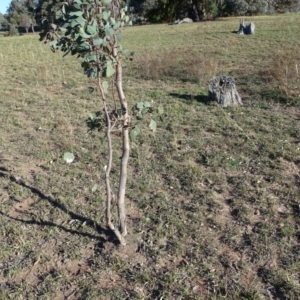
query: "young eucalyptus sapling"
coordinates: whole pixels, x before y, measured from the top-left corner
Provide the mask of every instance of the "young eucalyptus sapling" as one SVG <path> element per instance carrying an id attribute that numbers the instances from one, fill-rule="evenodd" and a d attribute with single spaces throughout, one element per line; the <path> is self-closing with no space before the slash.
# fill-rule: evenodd
<path id="1" fill-rule="evenodd" d="M 106 134 L 108 162 L 105 170 L 106 200 L 106 219 L 107 225 L 115 234 L 122 245 L 126 244 L 124 237 L 127 235 L 125 205 L 125 195 L 127 175 L 127 169 L 130 147 L 130 138 L 133 142 L 140 131 L 140 122 L 144 115 L 150 114 L 152 118 L 149 126 L 154 132 L 156 128 L 155 116 L 164 114 L 161 107 L 154 111 L 149 102 L 139 102 L 133 110 L 133 117 L 135 114 L 137 120 L 135 124 L 130 123 L 128 104 L 122 87 L 122 61 L 121 57 L 132 60 L 133 53 L 123 48 L 120 42 L 122 38 L 122 29 L 132 23 L 127 15 L 127 7 L 121 7 L 121 0 L 69 0 L 65 2 L 58 0 L 54 0 L 46 9 L 49 13 L 48 18 L 43 21 L 47 29 L 40 34 L 41 40 L 45 39 L 54 53 L 59 49 L 64 52 L 63 57 L 70 53 L 82 59 L 81 64 L 85 74 L 94 82 L 95 87 L 89 87 L 90 94 L 96 89 L 99 93 L 102 101 L 103 113 L 91 114 L 87 122 L 90 128 L 106 129 Z M 111 214 L 112 197 L 113 193 L 110 182 L 110 173 L 113 161 L 112 131 L 119 122 L 122 129 L 122 152 L 117 197 L 118 219 L 118 228 L 113 224 Z M 64 157 L 67 162 L 74 160 L 74 155 L 66 152 Z M 106 95 L 111 90 L 111 104 Z M 119 106 L 115 98 L 115 91 L 117 91 Z"/>

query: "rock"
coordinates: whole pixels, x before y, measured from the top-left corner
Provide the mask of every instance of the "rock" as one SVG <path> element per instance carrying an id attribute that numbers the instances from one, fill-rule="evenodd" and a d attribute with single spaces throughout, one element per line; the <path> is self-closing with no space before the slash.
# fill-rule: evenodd
<path id="1" fill-rule="evenodd" d="M 179 24 L 186 23 L 191 23 L 194 21 L 192 19 L 188 18 L 184 18 L 183 20 L 179 21 L 178 25 Z"/>
<path id="2" fill-rule="evenodd" d="M 225 107 L 233 105 L 242 105 L 241 97 L 240 97 L 238 92 L 237 92 L 234 79 L 230 76 L 226 76 L 222 75 L 223 76 L 218 76 L 211 79 L 209 83 L 209 98 L 214 101 L 216 101 L 223 107 Z"/>

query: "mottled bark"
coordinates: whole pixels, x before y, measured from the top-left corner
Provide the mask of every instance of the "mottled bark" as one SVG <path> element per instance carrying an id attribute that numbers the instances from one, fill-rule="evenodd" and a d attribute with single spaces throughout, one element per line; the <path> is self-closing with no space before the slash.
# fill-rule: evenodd
<path id="1" fill-rule="evenodd" d="M 254 34 L 255 32 L 255 24 L 253 23 L 252 22 L 247 25 L 244 24 L 244 19 L 241 19 L 240 22 L 239 30 L 238 30 L 237 34 L 241 35 L 245 34 L 247 35 Z"/>
<path id="2" fill-rule="evenodd" d="M 122 153 L 120 171 L 119 181 L 118 196 L 118 203 L 119 225 L 119 230 L 123 236 L 127 235 L 126 219 L 125 202 L 125 196 L 127 176 L 127 169 L 130 149 L 129 136 L 129 118 L 128 107 L 125 95 L 124 94 L 122 83 L 122 64 L 121 59 L 118 54 L 117 47 L 113 47 L 113 55 L 117 62 L 116 73 L 116 85 L 118 96 L 122 110 L 123 119 L 122 130 Z"/>
<path id="3" fill-rule="evenodd" d="M 241 97 L 240 97 L 238 92 L 236 89 L 235 82 L 233 78 L 229 76 L 217 76 L 210 80 L 209 85 L 209 95 L 210 99 L 218 102 L 222 107 L 226 107 L 232 105 L 242 105 Z"/>

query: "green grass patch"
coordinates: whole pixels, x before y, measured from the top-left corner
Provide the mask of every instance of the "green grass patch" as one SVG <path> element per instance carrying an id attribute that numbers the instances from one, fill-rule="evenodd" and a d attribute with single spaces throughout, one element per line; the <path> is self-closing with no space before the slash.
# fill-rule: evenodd
<path id="1" fill-rule="evenodd" d="M 127 28 L 124 32 L 124 46 L 136 53 L 135 60 L 124 69 L 124 88 L 129 102 L 133 105 L 140 101 L 151 101 L 163 107 L 166 114 L 155 135 L 144 130 L 131 150 L 127 195 L 127 207 L 129 234 L 127 248 L 119 248 L 114 237 L 105 227 L 105 209 L 104 168 L 107 163 L 104 133 L 89 133 L 85 122 L 89 113 L 102 110 L 98 95 L 88 93 L 89 82 L 84 77 L 78 60 L 68 55 L 63 60 L 60 53 L 54 54 L 33 35 L 0 38 L 0 60 L 1 64 L 0 125 L 0 299 L 130 299 L 300 299 L 300 207 L 300 132 L 299 119 L 300 83 L 298 69 L 300 62 L 300 39 L 298 14 L 280 16 L 253 17 L 257 30 L 254 36 L 238 36 L 231 32 L 238 29 L 239 21 L 236 17 L 216 21 L 174 26 L 156 25 Z M 228 74 L 234 77 L 244 103 L 243 107 L 222 109 L 207 98 L 208 83 L 212 76 Z M 117 184 L 120 152 L 116 151 L 112 177 L 113 187 Z M 76 155 L 75 163 L 67 165 L 62 157 L 67 150 Z M 100 187 L 93 193 L 92 188 L 96 182 Z"/>

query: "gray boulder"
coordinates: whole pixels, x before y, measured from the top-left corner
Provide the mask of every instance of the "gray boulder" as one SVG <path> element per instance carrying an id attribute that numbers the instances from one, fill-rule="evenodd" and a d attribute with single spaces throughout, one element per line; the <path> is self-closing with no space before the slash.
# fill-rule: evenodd
<path id="1" fill-rule="evenodd" d="M 189 18 L 186 18 L 182 19 L 182 20 L 178 22 L 178 24 L 189 23 L 193 23 L 193 20 Z"/>

